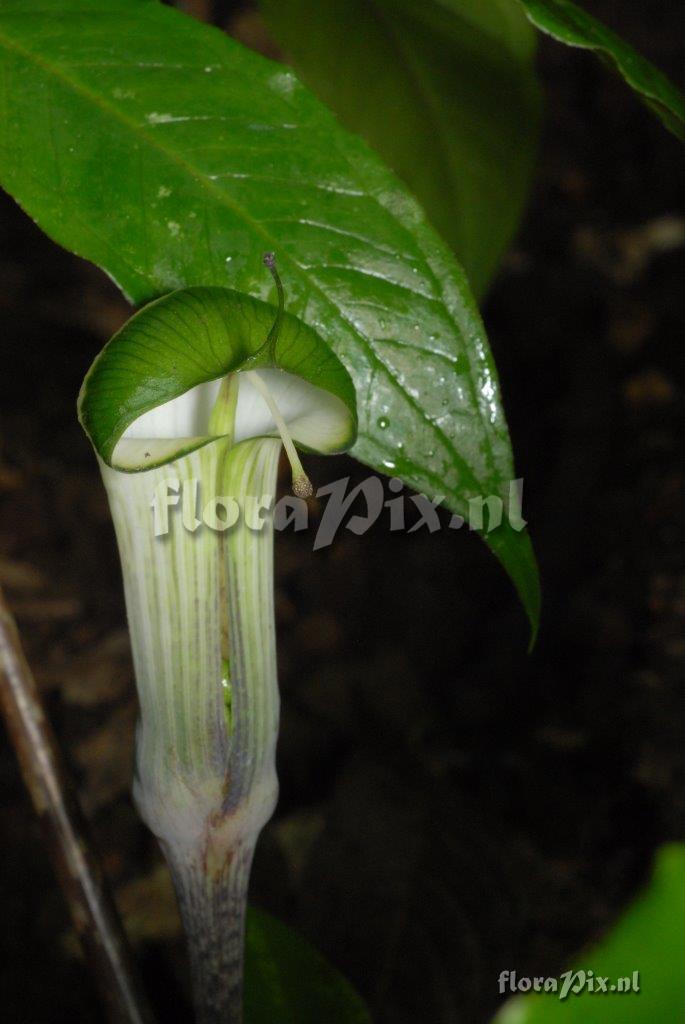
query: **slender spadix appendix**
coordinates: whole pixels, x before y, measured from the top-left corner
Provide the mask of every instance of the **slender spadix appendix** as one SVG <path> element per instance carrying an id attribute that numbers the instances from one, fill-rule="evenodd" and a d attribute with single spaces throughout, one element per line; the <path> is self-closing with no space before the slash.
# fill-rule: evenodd
<path id="1" fill-rule="evenodd" d="M 79 398 L 79 418 L 98 455 L 118 540 L 140 705 L 134 797 L 142 818 L 159 839 L 173 877 L 189 948 L 196 1015 L 200 1024 L 237 1024 L 242 1018 L 244 923 L 251 861 L 260 830 L 272 814 L 277 798 L 275 755 L 279 711 L 273 597 L 273 506 L 281 445 L 291 461 L 294 493 L 306 498 L 312 491 L 295 446 L 321 453 L 341 452 L 354 443 L 357 405 L 350 376 L 330 349 L 311 328 L 284 310 L 284 295 L 272 253 L 263 257 L 277 284 L 278 308 L 241 293 L 217 287 L 190 287 L 159 298 L 134 315 L 103 349 L 86 375 Z M 169 530 L 156 536 L 153 519 L 161 503 L 182 495 L 192 482 L 218 511 L 212 528 L 188 515 L 172 515 Z M 240 515 L 220 515 L 229 503 Z"/>

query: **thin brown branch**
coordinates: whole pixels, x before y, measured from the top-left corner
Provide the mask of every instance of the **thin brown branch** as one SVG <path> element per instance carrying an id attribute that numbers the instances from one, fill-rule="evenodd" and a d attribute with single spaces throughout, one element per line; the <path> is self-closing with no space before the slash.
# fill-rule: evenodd
<path id="1" fill-rule="evenodd" d="M 55 870 L 101 996 L 107 1007 L 109 1020 L 114 1024 L 152 1024 L 153 1018 L 135 975 L 126 938 L 100 867 L 87 840 L 85 824 L 72 786 L 67 778 L 53 731 L 45 715 L 34 679 L 22 649 L 16 624 L 0 588 L 0 707 L 35 809 L 41 822 Z"/>

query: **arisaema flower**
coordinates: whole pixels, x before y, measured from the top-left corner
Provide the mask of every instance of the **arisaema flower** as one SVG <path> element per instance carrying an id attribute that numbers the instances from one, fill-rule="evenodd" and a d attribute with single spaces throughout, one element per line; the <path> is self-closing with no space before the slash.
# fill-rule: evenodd
<path id="1" fill-rule="evenodd" d="M 87 373 L 79 399 L 79 417 L 99 457 L 119 544 L 140 706 L 134 796 L 141 815 L 159 839 L 171 869 L 188 938 L 198 1019 L 204 1024 L 240 1021 L 244 919 L 250 866 L 257 837 L 276 803 L 275 746 L 279 722 L 273 599 L 273 504 L 280 450 L 284 446 L 291 464 L 294 492 L 305 497 L 312 492 L 296 448 L 323 453 L 341 452 L 353 443 L 357 427 L 353 384 L 339 360 L 313 330 L 284 310 L 283 292 L 271 253 L 263 258 L 277 282 L 279 308 L 225 288 L 197 287 L 176 291 L 142 308 L 108 343 Z M 198 491 L 212 516 L 196 516 Z"/>

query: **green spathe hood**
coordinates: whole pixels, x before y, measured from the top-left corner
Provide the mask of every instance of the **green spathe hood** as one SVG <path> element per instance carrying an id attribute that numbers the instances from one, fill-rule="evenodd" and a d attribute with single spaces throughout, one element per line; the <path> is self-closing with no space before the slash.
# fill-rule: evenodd
<path id="1" fill-rule="evenodd" d="M 210 416 L 224 376 L 239 373 L 233 439 L 237 443 L 251 437 L 278 436 L 278 427 L 264 400 L 244 370 L 256 371 L 269 389 L 295 442 L 305 449 L 323 453 L 341 452 L 354 444 L 357 424 L 355 395 L 350 375 L 316 332 L 294 316 L 243 293 L 217 287 L 196 287 L 176 291 L 151 303 L 134 315 L 103 349 L 87 373 L 78 400 L 79 419 L 100 457 L 110 467 L 128 472 L 142 471 L 174 460 L 224 435 L 211 431 Z"/>

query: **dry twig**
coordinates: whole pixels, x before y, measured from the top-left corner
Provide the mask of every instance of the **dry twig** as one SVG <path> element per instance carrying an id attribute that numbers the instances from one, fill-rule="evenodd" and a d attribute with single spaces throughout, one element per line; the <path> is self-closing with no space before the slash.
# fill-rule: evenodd
<path id="1" fill-rule="evenodd" d="M 55 870 L 100 993 L 108 1008 L 108 1019 L 115 1024 L 152 1024 L 153 1017 L 135 976 L 126 938 L 100 867 L 86 838 L 86 829 L 73 787 L 66 776 L 53 731 L 45 715 L 35 681 L 22 649 L 16 624 L 0 590 L 0 705 L 32 802 L 42 824 Z"/>

